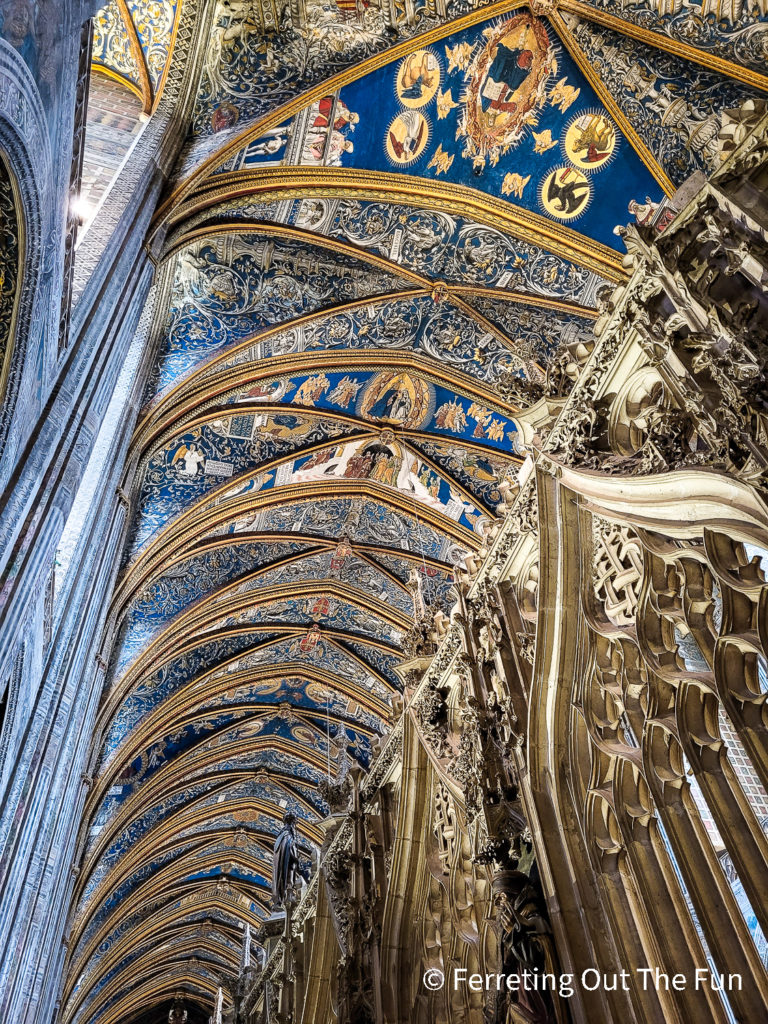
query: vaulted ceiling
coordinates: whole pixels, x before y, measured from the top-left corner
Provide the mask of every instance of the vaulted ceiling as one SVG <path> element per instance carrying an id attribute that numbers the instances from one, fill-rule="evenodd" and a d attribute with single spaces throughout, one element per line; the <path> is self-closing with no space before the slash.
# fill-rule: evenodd
<path id="1" fill-rule="evenodd" d="M 335 769 L 341 746 L 365 771 L 402 687 L 396 671 L 415 612 L 448 610 L 454 567 L 482 546 L 537 428 L 537 411 L 510 402 L 509 379 L 540 383 L 556 355 L 588 346 L 601 293 L 627 277 L 616 227 L 635 215 L 662 228 L 674 191 L 694 172 L 714 169 L 718 133 L 738 121 L 734 109 L 765 96 L 767 21 L 760 7 L 736 21 L 686 8 L 672 16 L 645 5 L 563 1 L 556 5 L 432 3 L 406 8 L 312 0 L 279 9 L 265 2 L 220 0 L 187 144 L 155 225 L 168 287 L 159 287 L 157 358 L 132 448 L 137 483 L 131 498 L 131 534 L 113 608 L 120 625 L 101 712 L 99 765 L 89 799 L 87 848 L 78 884 L 64 1020 L 110 1024 L 154 1012 L 177 992 L 209 1012 L 217 986 L 237 976 L 244 923 L 255 929 L 270 912 L 271 850 L 286 808 L 297 814 L 303 855 L 310 860 L 327 810 L 317 785 Z M 135 21 L 153 99 L 162 75 L 145 27 L 154 10 L 171 52 L 175 5 L 153 3 Z"/>
<path id="2" fill-rule="evenodd" d="M 118 80 L 141 98 L 146 112 L 151 112 L 161 93 L 175 36 L 181 4 L 178 0 L 109 0 L 93 19 L 92 65 L 94 69 Z"/>

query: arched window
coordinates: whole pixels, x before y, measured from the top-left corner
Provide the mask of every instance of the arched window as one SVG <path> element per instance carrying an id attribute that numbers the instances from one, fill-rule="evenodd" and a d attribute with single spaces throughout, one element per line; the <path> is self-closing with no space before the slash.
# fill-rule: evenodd
<path id="1" fill-rule="evenodd" d="M 93 67 L 90 81 L 86 123 L 86 131 L 78 211 L 83 222 L 89 222 L 109 189 L 144 122 L 142 101 L 124 82 Z"/>

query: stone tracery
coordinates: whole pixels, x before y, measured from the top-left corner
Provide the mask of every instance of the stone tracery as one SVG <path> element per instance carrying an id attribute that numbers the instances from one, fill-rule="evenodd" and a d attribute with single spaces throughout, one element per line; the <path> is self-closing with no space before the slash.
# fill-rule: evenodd
<path id="1" fill-rule="evenodd" d="M 23 797 L 25 778 L 49 813 L 64 796 L 71 830 L 45 825 L 38 890 L 14 859 L 3 917 L 57 879 L 67 945 L 23 1012 L 21 990 L 46 942 L 30 930 L 23 960 L 0 968 L 7 1019 L 43 1020 L 61 975 L 61 1022 L 191 1020 L 239 1022 L 568 1021 L 573 1013 L 561 992 L 429 991 L 423 971 L 513 972 L 657 965 L 691 973 L 704 962 L 751 979 L 739 992 L 579 992 L 576 1020 L 758 1020 L 766 1007 L 765 563 L 766 162 L 762 11 L 682 13 L 579 3 L 478 5 L 220 2 L 203 14 L 192 4 L 113 2 L 95 16 L 93 63 L 125 81 L 153 116 L 125 168 L 146 202 L 139 254 L 124 259 L 129 302 L 140 307 L 155 273 L 139 369 L 125 401 L 126 436 L 102 464 L 104 515 L 90 518 L 91 551 L 76 551 L 72 614 L 46 604 L 43 701 L 67 677 L 66 709 L 83 679 L 82 732 L 64 715 L 30 754 L 19 698 L 37 670 L 17 635 L 33 618 L 34 571 L 55 596 L 55 523 L 44 510 L 23 516 L 35 562 L 20 541 L 2 582 L 9 611 L 8 730 L 0 748 L 15 772 L 0 840 L 30 846 L 36 813 Z M 118 298 L 90 274 L 118 195 L 85 235 L 66 323 L 73 355 L 127 335 Z M 0 35 L 34 65 L 48 37 L 38 24 L 0 19 Z M 62 735 L 78 769 L 66 783 L 38 752 Z M 273 852 L 288 828 L 296 864 L 275 887 Z M 75 463 L 53 488 L 65 506 L 80 479 Z M 96 448 L 93 411 L 77 443 L 83 460 Z M 162 123 L 172 139 L 156 165 L 151 151 Z M 189 60 L 182 113 L 174 121 L 182 62 Z M 121 226 L 110 248 L 117 253 L 132 232 Z"/>

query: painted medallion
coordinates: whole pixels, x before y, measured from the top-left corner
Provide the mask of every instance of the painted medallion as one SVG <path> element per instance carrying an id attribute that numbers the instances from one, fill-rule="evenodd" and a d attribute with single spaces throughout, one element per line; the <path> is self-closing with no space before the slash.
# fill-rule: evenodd
<path id="1" fill-rule="evenodd" d="M 616 150 L 617 142 L 617 133 L 613 122 L 604 114 L 597 112 L 586 112 L 573 119 L 566 131 L 564 142 L 565 155 L 574 166 L 588 173 L 593 173 L 600 170 L 610 162 Z"/>
<path id="2" fill-rule="evenodd" d="M 421 379 L 407 373 L 395 373 L 385 372 L 376 375 L 364 393 L 360 405 L 360 414 L 367 419 L 387 422 L 404 427 L 415 428 L 423 422 L 431 410 L 431 395 L 429 385 Z"/>
<path id="3" fill-rule="evenodd" d="M 543 207 L 548 214 L 561 221 L 572 221 L 581 216 L 588 207 L 592 194 L 592 186 L 588 178 L 580 171 L 573 167 L 562 166 L 554 169 L 545 177 L 541 185 L 540 200 Z"/>
<path id="4" fill-rule="evenodd" d="M 396 165 L 406 166 L 417 160 L 425 150 L 429 139 L 429 125 L 424 115 L 415 109 L 406 109 L 393 120 L 388 129 L 386 141 L 386 152 L 391 162 Z"/>
<path id="5" fill-rule="evenodd" d="M 437 56 L 428 50 L 419 50 L 405 57 L 399 67 L 396 80 L 396 91 L 398 99 L 406 108 L 418 108 L 427 104 L 436 93 L 440 82 L 440 70 Z"/>

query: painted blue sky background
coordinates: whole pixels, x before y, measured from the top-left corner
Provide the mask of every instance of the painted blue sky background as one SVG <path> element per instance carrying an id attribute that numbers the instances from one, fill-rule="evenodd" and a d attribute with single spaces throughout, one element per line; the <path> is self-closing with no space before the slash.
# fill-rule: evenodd
<path id="1" fill-rule="evenodd" d="M 495 167 L 488 161 L 480 174 L 474 173 L 472 158 L 462 156 L 465 140 L 456 136 L 468 80 L 464 72 L 455 67 L 448 73 L 449 61 L 445 51 L 465 42 L 477 54 L 487 42 L 483 32 L 502 24 L 505 19 L 496 19 L 448 37 L 428 48 L 439 64 L 440 84 L 434 96 L 418 109 L 429 122 L 429 140 L 421 155 L 411 164 L 394 164 L 386 153 L 386 139 L 391 122 L 406 109 L 397 96 L 396 81 L 403 60 L 395 61 L 341 89 L 338 99 L 360 120 L 339 130 L 353 145 L 352 151 L 340 153 L 336 166 L 389 172 L 464 185 L 501 198 L 560 223 L 622 252 L 622 247 L 613 229 L 629 220 L 628 204 L 631 199 L 663 199 L 662 189 L 611 118 L 616 132 L 616 146 L 611 160 L 589 175 L 592 193 L 586 210 L 575 219 L 563 220 L 549 216 L 540 201 L 541 183 L 554 168 L 570 165 L 564 149 L 565 134 L 574 119 L 587 112 L 599 112 L 611 117 L 549 23 L 541 19 L 556 53 L 557 68 L 547 79 L 547 101 L 538 109 L 536 126 L 528 126 L 520 142 L 501 155 Z M 563 79 L 579 93 L 564 112 L 550 100 L 553 86 Z M 241 166 L 285 160 L 290 144 L 275 154 L 258 154 L 258 143 L 250 145 Z M 521 197 L 501 192 L 506 174 L 530 177 Z M 428 166 L 439 148 L 454 159 L 444 173 Z M 443 119 L 438 117 L 437 96 L 449 90 L 455 105 Z M 548 131 L 556 144 L 542 153 L 536 153 L 533 132 L 539 135 Z"/>
<path id="2" fill-rule="evenodd" d="M 552 169 L 567 163 L 562 144 L 566 130 L 575 117 L 588 111 L 604 111 L 603 105 L 558 38 L 551 25 L 544 21 L 551 42 L 556 44 L 558 69 L 550 78 L 550 86 L 563 77 L 581 92 L 565 113 L 549 102 L 538 111 L 538 123 L 533 130 L 538 134 L 548 129 L 559 144 L 541 155 L 534 152 L 535 141 L 530 126 L 520 143 L 500 158 L 496 166 L 486 165 L 481 175 L 474 175 L 471 159 L 462 157 L 463 140 L 455 138 L 462 105 L 451 110 L 446 119 L 438 119 L 435 96 L 421 109 L 430 123 L 430 138 L 423 154 L 413 163 L 404 168 L 394 167 L 386 155 L 385 144 L 387 130 L 392 120 L 404 109 L 397 97 L 395 83 L 400 61 L 394 62 L 341 90 L 340 98 L 360 119 L 358 129 L 351 134 L 354 150 L 342 156 L 342 166 L 404 173 L 462 184 L 501 197 L 540 214 L 545 213 L 539 202 L 539 184 Z M 662 199 L 662 190 L 623 135 L 618 131 L 617 147 L 612 162 L 591 176 L 593 193 L 585 214 L 566 225 L 614 248 L 622 248 L 612 229 L 629 219 L 627 205 L 630 199 L 648 196 L 657 201 Z M 449 89 L 455 102 L 465 90 L 465 75 L 456 69 L 448 75 L 445 50 L 465 40 L 471 46 L 482 45 L 484 24 L 465 32 L 455 34 L 430 48 L 440 64 L 440 92 Z M 531 177 L 521 199 L 501 195 L 503 178 L 509 172 Z M 437 176 L 435 168 L 426 168 L 439 145 L 455 158 L 449 169 Z M 371 130 L 371 124 L 379 124 L 378 130 Z"/>

